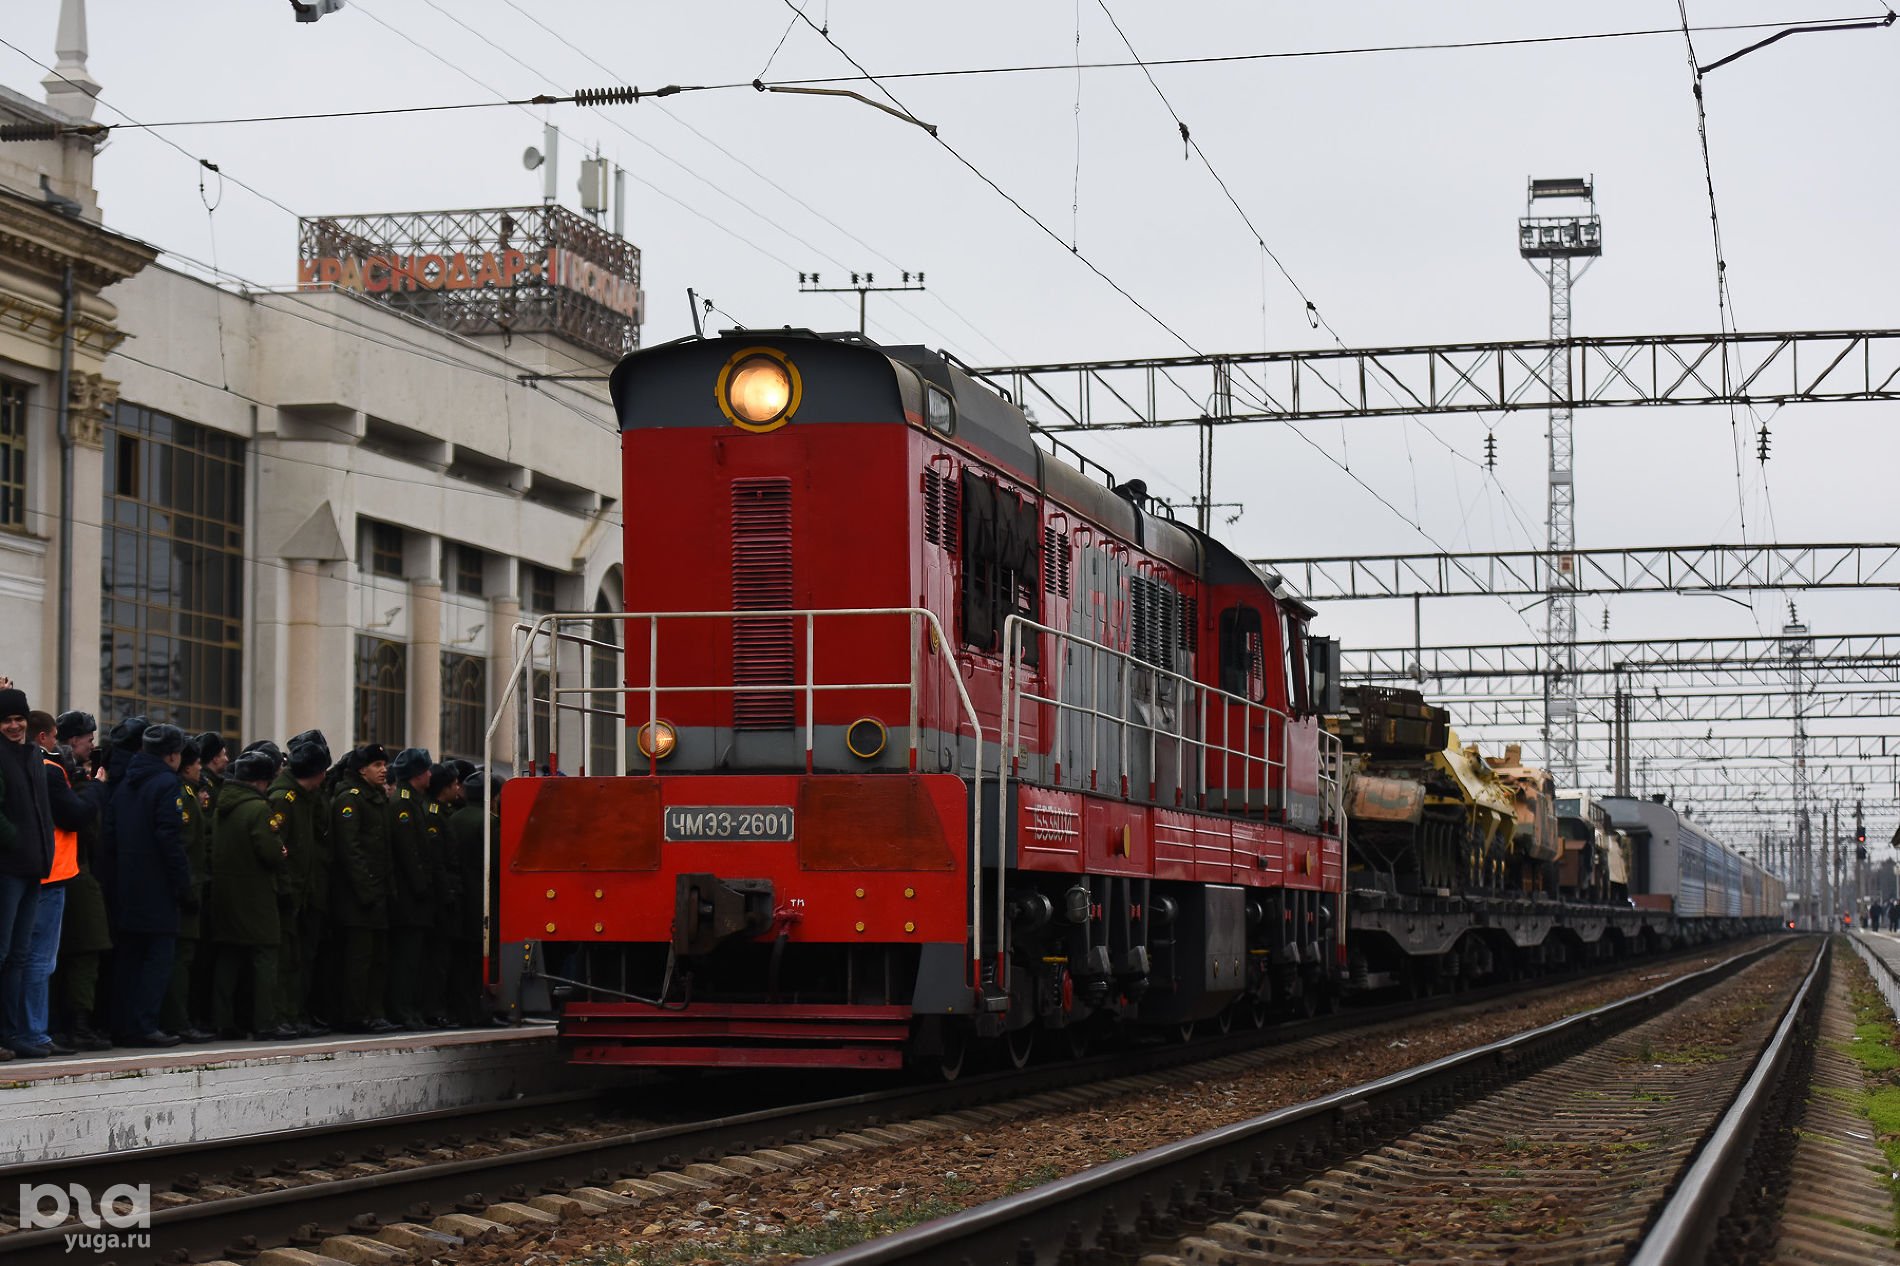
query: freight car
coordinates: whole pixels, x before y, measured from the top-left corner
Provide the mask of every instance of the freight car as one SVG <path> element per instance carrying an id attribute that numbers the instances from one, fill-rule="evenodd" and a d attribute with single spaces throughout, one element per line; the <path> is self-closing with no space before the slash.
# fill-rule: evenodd
<path id="1" fill-rule="evenodd" d="M 1347 877 L 1347 783 L 1335 642 L 1309 633 L 1312 610 L 1221 543 L 1032 428 L 1021 409 L 940 353 L 787 329 L 688 339 L 628 355 L 610 380 L 622 435 L 627 611 L 539 617 L 528 629 L 490 736 L 516 717 L 524 770 L 569 764 L 535 745 L 547 717 L 577 714 L 610 730 L 610 770 L 512 778 L 500 800 L 496 964 L 526 1005 L 555 1004 L 573 1060 L 618 1065 L 890 1068 L 920 1063 L 954 1076 L 972 1050 L 1020 1065 L 1040 1043 L 1072 1054 L 1102 1032 L 1138 1025 L 1183 1033 L 1316 1009 L 1350 987 L 1434 986 L 1669 943 L 1684 912 L 1555 900 L 1559 838 L 1550 776 L 1508 757 L 1496 771 L 1412 697 L 1427 730 L 1386 744 L 1413 774 L 1356 762 L 1365 848 Z M 1419 786 L 1416 819 L 1373 829 L 1375 800 Z"/>

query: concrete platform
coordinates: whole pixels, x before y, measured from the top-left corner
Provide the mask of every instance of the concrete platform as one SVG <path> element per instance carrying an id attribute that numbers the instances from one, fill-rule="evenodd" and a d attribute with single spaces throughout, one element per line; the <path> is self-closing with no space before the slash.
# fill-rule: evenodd
<path id="1" fill-rule="evenodd" d="M 552 1024 L 525 1027 L 401 1034 L 381 1038 L 342 1036 L 287 1043 L 233 1042 L 0 1063 L 0 1164 L 14 1164 L 353 1122 L 386 1116 L 498 1102 L 583 1086 L 590 1081 L 563 1063 Z"/>

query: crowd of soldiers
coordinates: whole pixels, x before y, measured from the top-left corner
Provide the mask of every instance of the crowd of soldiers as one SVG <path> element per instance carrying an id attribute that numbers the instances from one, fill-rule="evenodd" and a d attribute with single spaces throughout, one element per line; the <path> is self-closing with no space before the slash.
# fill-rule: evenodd
<path id="1" fill-rule="evenodd" d="M 466 761 L 433 762 L 427 750 L 361 745 L 335 761 L 324 735 L 311 729 L 279 745 L 262 739 L 235 753 L 216 732 L 189 737 L 175 726 L 127 717 L 100 742 L 90 713 L 32 711 L 25 693 L 0 678 L 0 1059 L 242 1038 L 288 1040 L 341 1031 L 370 1034 L 491 1024 L 480 982 L 484 814 L 494 811 L 496 781 Z"/>

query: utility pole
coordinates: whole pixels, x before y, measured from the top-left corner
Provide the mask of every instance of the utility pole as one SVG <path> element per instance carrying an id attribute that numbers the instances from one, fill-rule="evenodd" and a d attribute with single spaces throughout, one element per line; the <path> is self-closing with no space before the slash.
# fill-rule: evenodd
<path id="1" fill-rule="evenodd" d="M 906 271 L 901 274 L 902 285 L 876 285 L 872 273 L 850 273 L 851 284 L 843 287 L 825 287 L 820 284 L 820 273 L 799 273 L 800 293 L 857 293 L 860 300 L 860 317 L 859 332 L 861 336 L 866 334 L 867 295 L 873 292 L 883 293 L 925 290 L 923 272 L 911 273 Z"/>
<path id="2" fill-rule="evenodd" d="M 1570 371 L 1571 287 L 1602 253 L 1601 226 L 1595 207 L 1593 178 L 1530 179 L 1525 214 L 1519 221 L 1519 253 L 1548 286 L 1551 351 L 1548 360 L 1548 385 L 1556 405 L 1549 412 L 1545 714 L 1548 763 L 1561 786 L 1578 786 L 1578 698 L 1575 671 L 1576 618 L 1573 453 Z M 1560 215 L 1537 214 L 1541 201 L 1558 200 Z M 1586 261 L 1573 277 L 1572 260 Z"/>

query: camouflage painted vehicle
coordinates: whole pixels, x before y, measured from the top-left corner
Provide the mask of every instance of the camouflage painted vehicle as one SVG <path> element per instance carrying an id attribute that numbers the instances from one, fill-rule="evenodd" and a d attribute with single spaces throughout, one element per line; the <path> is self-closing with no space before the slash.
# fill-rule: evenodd
<path id="1" fill-rule="evenodd" d="M 1397 893 L 1441 894 L 1500 889 L 1507 876 L 1515 814 L 1510 793 L 1474 748 L 1460 748 L 1446 711 L 1426 704 L 1416 691 L 1359 686 L 1342 692 L 1342 713 L 1327 719 L 1328 728 L 1341 738 L 1350 775 L 1346 796 L 1351 867 L 1363 874 L 1359 881 Z"/>

